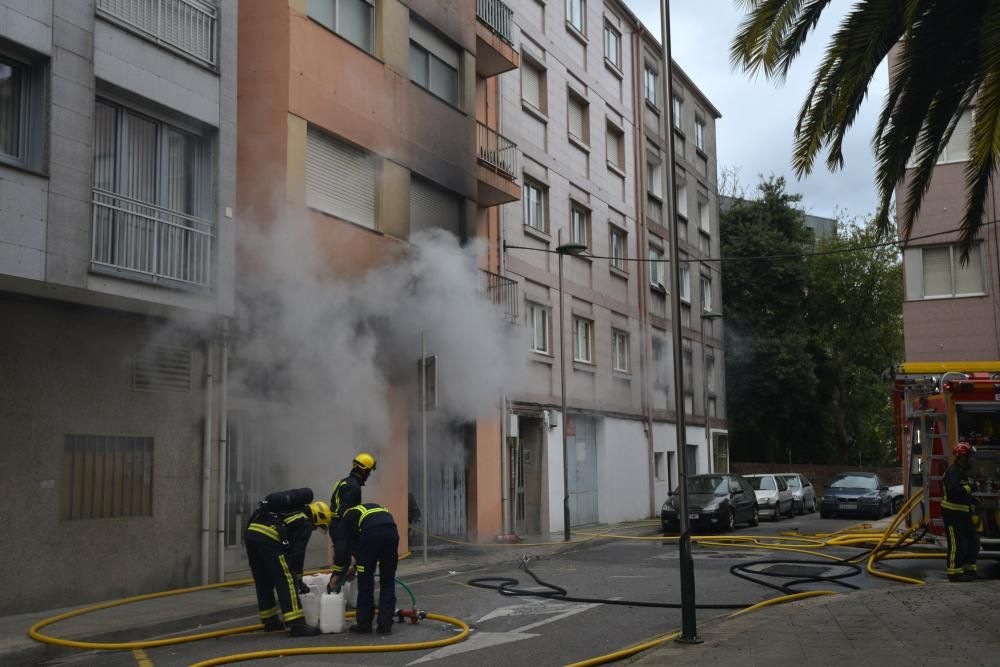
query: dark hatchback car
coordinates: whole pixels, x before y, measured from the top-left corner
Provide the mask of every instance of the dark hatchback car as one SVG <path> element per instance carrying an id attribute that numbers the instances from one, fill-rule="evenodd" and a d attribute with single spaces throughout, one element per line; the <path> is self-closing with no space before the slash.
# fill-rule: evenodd
<path id="1" fill-rule="evenodd" d="M 876 473 L 851 472 L 838 474 L 824 489 L 820 504 L 820 514 L 823 519 L 837 515 L 860 515 L 878 519 L 892 513 L 893 503 L 888 487 L 883 485 Z"/>
<path id="2" fill-rule="evenodd" d="M 737 523 L 746 522 L 751 526 L 757 526 L 759 521 L 756 495 L 750 483 L 740 475 L 730 474 L 703 474 L 690 476 L 687 481 L 688 499 L 688 512 L 692 526 L 703 528 L 707 527 L 732 531 Z M 680 499 L 676 488 L 661 508 L 661 522 L 665 532 L 676 532 L 679 528 L 678 508 Z"/>

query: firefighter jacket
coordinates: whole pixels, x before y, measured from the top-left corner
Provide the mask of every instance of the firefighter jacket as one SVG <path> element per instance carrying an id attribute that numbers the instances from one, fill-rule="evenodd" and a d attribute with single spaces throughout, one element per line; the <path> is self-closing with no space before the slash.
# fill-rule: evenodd
<path id="1" fill-rule="evenodd" d="M 245 533 L 246 542 L 274 542 L 283 549 L 289 566 L 293 573 L 300 576 L 303 571 L 306 547 L 314 529 L 314 525 L 305 510 L 280 513 L 258 511 L 252 516 Z"/>
<path id="2" fill-rule="evenodd" d="M 942 509 L 968 513 L 972 511 L 977 502 L 972 493 L 972 486 L 967 469 L 956 462 L 951 464 L 945 473 L 943 482 L 944 488 L 944 498 L 941 503 Z"/>
<path id="3" fill-rule="evenodd" d="M 347 567 L 363 532 L 375 528 L 388 525 L 395 526 L 395 522 L 392 516 L 386 508 L 376 503 L 364 503 L 351 507 L 343 512 L 337 528 L 335 539 L 335 554 L 333 572 L 338 573 L 344 571 Z"/>
<path id="4" fill-rule="evenodd" d="M 331 513 L 331 520 L 329 528 L 330 539 L 335 539 L 337 526 L 342 513 L 346 510 L 362 503 L 362 488 L 364 481 L 360 472 L 355 467 L 349 475 L 334 485 L 330 502 Z"/>

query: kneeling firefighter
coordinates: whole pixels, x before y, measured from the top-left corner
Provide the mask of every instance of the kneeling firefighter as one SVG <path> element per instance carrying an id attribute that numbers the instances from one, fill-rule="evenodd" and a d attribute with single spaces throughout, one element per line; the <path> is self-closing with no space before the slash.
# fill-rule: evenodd
<path id="1" fill-rule="evenodd" d="M 378 568 L 380 590 L 378 608 L 377 631 L 382 634 L 391 634 L 396 601 L 395 592 L 395 576 L 398 560 L 399 535 L 394 519 L 385 507 L 374 503 L 363 503 L 350 508 L 341 514 L 335 538 L 335 553 L 334 570 L 327 587 L 328 592 L 339 590 L 347 576 L 346 569 L 353 555 L 356 561 L 358 592 L 356 624 L 349 628 L 350 632 L 365 634 L 371 633 L 375 610 L 374 595 L 374 573 Z"/>
<path id="2" fill-rule="evenodd" d="M 261 503 L 251 518 L 245 532 L 245 540 L 249 563 L 255 583 L 260 617 L 266 632 L 277 631 L 287 626 L 292 636 L 310 636 L 319 634 L 319 630 L 305 624 L 304 614 L 299 598 L 299 593 L 308 591 L 301 582 L 306 548 L 314 528 L 326 529 L 330 522 L 331 512 L 329 505 L 322 501 L 313 502 L 313 491 L 307 487 L 269 494 Z"/>

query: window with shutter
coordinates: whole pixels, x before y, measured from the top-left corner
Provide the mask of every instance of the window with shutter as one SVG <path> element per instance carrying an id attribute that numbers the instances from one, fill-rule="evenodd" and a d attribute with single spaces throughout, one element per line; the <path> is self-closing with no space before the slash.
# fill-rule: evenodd
<path id="1" fill-rule="evenodd" d="M 307 133 L 306 162 L 306 205 L 331 215 L 372 229 L 376 227 L 375 207 L 376 195 L 376 162 L 373 156 L 325 134 L 311 125 Z"/>
<path id="2" fill-rule="evenodd" d="M 621 168 L 622 159 L 621 156 L 621 134 L 615 127 L 607 126 L 607 162 L 617 167 Z"/>
<path id="3" fill-rule="evenodd" d="M 411 180 L 409 197 L 410 207 L 410 237 L 420 231 L 425 231 L 435 228 L 445 229 L 461 239 L 461 201 L 459 197 L 420 178 L 414 176 Z"/>
<path id="4" fill-rule="evenodd" d="M 676 186 L 676 203 L 677 215 L 686 219 L 688 215 L 687 188 L 686 180 L 678 180 Z"/>
<path id="5" fill-rule="evenodd" d="M 957 246 L 952 248 L 955 271 L 956 294 L 980 294 L 984 292 L 983 278 L 980 253 L 980 249 L 977 245 L 970 252 L 968 265 L 963 266 L 960 261 L 960 250 Z"/>
<path id="6" fill-rule="evenodd" d="M 526 61 L 522 61 L 521 71 L 522 99 L 536 109 L 544 111 L 541 101 L 541 79 L 543 75 L 541 71 L 532 64 Z"/>
<path id="7" fill-rule="evenodd" d="M 924 296 L 942 296 L 952 294 L 951 284 L 950 247 L 940 247 L 938 248 L 925 248 L 923 252 Z"/>
<path id="8" fill-rule="evenodd" d="M 970 144 L 973 120 L 973 111 L 967 108 L 962 114 L 956 126 L 950 139 L 938 159 L 938 163 L 966 161 L 969 159 Z"/>
<path id="9" fill-rule="evenodd" d="M 587 144 L 585 131 L 586 119 L 586 112 L 585 103 L 571 93 L 568 97 L 568 122 L 569 134 L 573 137 Z"/>

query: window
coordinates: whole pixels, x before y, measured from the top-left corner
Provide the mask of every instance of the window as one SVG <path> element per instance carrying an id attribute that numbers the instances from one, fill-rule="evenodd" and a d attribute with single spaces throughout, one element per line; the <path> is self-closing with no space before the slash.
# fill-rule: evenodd
<path id="1" fill-rule="evenodd" d="M 682 177 L 682 174 L 678 174 L 678 179 L 676 185 L 676 203 L 677 215 L 686 221 L 688 216 L 687 184 L 686 179 Z"/>
<path id="2" fill-rule="evenodd" d="M 172 51 L 202 64 L 214 66 L 218 63 L 216 45 L 218 39 L 217 24 L 219 9 L 217 0 L 148 0 L 123 2 L 119 0 L 97 0 L 96 5 L 99 15 L 145 39 L 160 45 L 169 47 Z"/>
<path id="3" fill-rule="evenodd" d="M 459 67 L 460 55 L 456 48 L 419 22 L 411 21 L 410 28 L 410 77 L 413 82 L 454 106 L 459 106 Z"/>
<path id="4" fill-rule="evenodd" d="M 462 198 L 432 182 L 413 174 L 410 180 L 409 195 L 409 238 L 413 238 L 417 233 L 435 229 L 446 230 L 461 240 L 463 235 L 462 224 L 462 214 L 463 202 Z"/>
<path id="5" fill-rule="evenodd" d="M 376 168 L 374 156 L 335 138 L 310 125 L 307 131 L 306 158 L 306 202 L 307 206 L 336 217 L 372 229 L 376 228 Z"/>
<path id="6" fill-rule="evenodd" d="M 206 287 L 211 283 L 212 239 L 214 226 L 210 220 L 214 203 L 212 159 L 212 143 L 208 138 L 103 99 L 95 103 L 94 192 L 92 267 L 99 270 L 131 271 L 140 279 L 169 278 L 174 286 L 188 285 Z"/>
<path id="7" fill-rule="evenodd" d="M 706 355 L 706 367 L 705 371 L 706 375 L 706 382 L 707 392 L 711 395 L 716 394 L 715 369 L 715 355 L 711 352 Z"/>
<path id="8" fill-rule="evenodd" d="M 680 299 L 686 303 L 690 303 L 690 280 L 689 267 L 685 266 L 681 266 L 680 271 Z"/>
<path id="9" fill-rule="evenodd" d="M 308 14 L 311 18 L 369 53 L 374 53 L 374 7 L 373 0 L 308 0 Z"/>
<path id="10" fill-rule="evenodd" d="M 585 0 L 566 0 L 566 22 L 582 34 L 585 34 L 585 17 L 586 5 Z"/>
<path id="11" fill-rule="evenodd" d="M 610 265 L 614 268 L 624 271 L 626 270 L 626 243 L 627 235 L 626 231 L 613 225 L 610 228 Z"/>
<path id="12" fill-rule="evenodd" d="M 608 164 L 620 170 L 623 170 L 624 160 L 624 141 L 623 132 L 618 128 L 609 123 L 606 130 L 607 134 L 607 143 L 606 147 Z"/>
<path id="13" fill-rule="evenodd" d="M 682 99 L 676 95 L 672 95 L 672 124 L 675 129 L 680 130 L 682 126 L 681 122 L 682 108 Z"/>
<path id="14" fill-rule="evenodd" d="M 684 390 L 685 413 L 693 413 L 693 399 L 694 391 L 693 368 L 693 350 L 689 347 L 685 347 L 682 351 L 683 391 Z"/>
<path id="15" fill-rule="evenodd" d="M 699 197 L 697 204 L 697 212 L 700 229 L 706 232 L 710 232 L 710 223 L 708 202 L 700 198 Z"/>
<path id="16" fill-rule="evenodd" d="M 643 78 L 644 94 L 645 100 L 650 104 L 655 107 L 657 106 L 657 79 L 658 75 L 656 71 L 647 64 L 644 68 Z"/>
<path id="17" fill-rule="evenodd" d="M 18 163 L 26 163 L 27 153 L 26 139 L 30 113 L 28 109 L 28 84 L 30 77 L 30 67 L 9 59 L 0 57 L 0 155 L 7 161 Z"/>
<path id="18" fill-rule="evenodd" d="M 973 120 L 973 113 L 972 109 L 967 109 L 962 113 L 950 139 L 942 151 L 937 161 L 938 164 L 952 162 L 967 161 L 969 158 L 969 153 Z"/>
<path id="19" fill-rule="evenodd" d="M 664 458 L 664 454 L 661 452 L 654 452 L 654 477 L 655 481 L 665 481 Z"/>
<path id="20" fill-rule="evenodd" d="M 522 100 L 535 109 L 544 113 L 546 111 L 545 96 L 545 71 L 529 60 L 523 59 L 520 69 L 521 75 Z"/>
<path id="21" fill-rule="evenodd" d="M 647 160 L 647 192 L 662 200 L 662 172 L 660 163 Z"/>
<path id="22" fill-rule="evenodd" d="M 621 70 L 621 35 L 618 30 L 608 23 L 605 23 L 604 30 L 604 53 L 606 60 L 619 70 Z"/>
<path id="23" fill-rule="evenodd" d="M 528 325 L 532 332 L 531 350 L 548 354 L 551 352 L 550 347 L 550 310 L 547 308 L 538 304 L 528 303 Z"/>
<path id="24" fill-rule="evenodd" d="M 68 520 L 152 516 L 154 450 L 152 437 L 135 437 L 80 435 L 66 435 L 64 443 L 64 456 L 62 468 L 62 517 Z"/>
<path id="25" fill-rule="evenodd" d="M 665 273 L 666 269 L 663 252 L 660 248 L 650 245 L 649 250 L 649 272 L 651 285 L 662 288 L 666 285 L 666 277 Z"/>
<path id="26" fill-rule="evenodd" d="M 591 363 L 592 359 L 592 331 L 593 323 L 589 320 L 581 318 L 573 318 L 573 332 L 574 360 L 582 362 Z"/>
<path id="27" fill-rule="evenodd" d="M 696 148 L 704 152 L 705 150 L 705 121 L 700 117 L 696 117 L 695 130 L 695 144 Z"/>
<path id="28" fill-rule="evenodd" d="M 570 234 L 571 242 L 581 244 L 590 247 L 589 236 L 589 213 L 585 210 L 578 206 L 574 205 L 571 208 L 571 225 Z"/>
<path id="29" fill-rule="evenodd" d="M 545 211 L 545 190 L 539 185 L 531 181 L 525 180 L 523 192 L 524 225 L 543 232 L 547 232 L 547 217 Z"/>
<path id="30" fill-rule="evenodd" d="M 959 246 L 948 246 L 928 247 L 908 250 L 907 254 L 912 262 L 913 253 L 920 253 L 922 261 L 922 292 L 919 296 L 926 298 L 984 294 L 984 283 L 980 251 L 980 246 L 975 246 L 970 252 L 968 265 L 963 266 L 960 261 L 961 250 Z"/>
<path id="31" fill-rule="evenodd" d="M 568 128 L 570 137 L 574 138 L 585 144 L 589 144 L 589 134 L 588 130 L 589 120 L 588 103 L 570 90 L 567 100 Z"/>
<path id="32" fill-rule="evenodd" d="M 629 361 L 629 334 L 624 331 L 616 329 L 612 329 L 613 355 L 613 369 L 619 371 L 628 372 L 630 368 Z"/>
<path id="33" fill-rule="evenodd" d="M 712 308 L 712 299 L 711 280 L 705 276 L 701 276 L 700 282 L 701 284 L 701 300 L 703 313 L 711 312 Z"/>
<path id="34" fill-rule="evenodd" d="M 699 447 L 696 445 L 686 444 L 686 475 L 694 475 L 698 474 L 698 453 Z"/>

